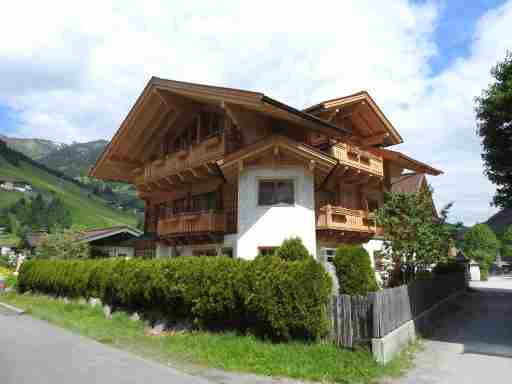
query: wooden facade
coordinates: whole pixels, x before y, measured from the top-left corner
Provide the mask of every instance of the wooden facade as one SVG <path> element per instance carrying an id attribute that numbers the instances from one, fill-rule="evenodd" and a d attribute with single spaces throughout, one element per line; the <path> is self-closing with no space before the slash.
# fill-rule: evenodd
<path id="1" fill-rule="evenodd" d="M 144 230 L 169 245 L 220 243 L 225 235 L 238 233 L 237 214 L 239 209 L 238 176 L 245 168 L 264 167 L 271 169 L 301 166 L 314 176 L 316 223 L 319 238 L 334 241 L 363 241 L 381 233 L 371 212 L 382 205 L 384 192 L 390 189 L 392 177 L 406 169 L 433 174 L 441 173 L 427 165 L 384 148 L 402 142 L 400 136 L 366 92 L 321 103 L 301 111 L 255 92 L 185 83 L 153 78 L 146 87 L 90 175 L 99 178 L 133 183 L 146 205 Z"/>

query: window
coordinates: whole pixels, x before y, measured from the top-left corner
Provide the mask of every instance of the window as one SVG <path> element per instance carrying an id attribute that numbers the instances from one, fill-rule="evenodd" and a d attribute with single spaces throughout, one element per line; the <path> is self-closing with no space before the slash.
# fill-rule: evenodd
<path id="1" fill-rule="evenodd" d="M 293 180 L 263 180 L 259 182 L 258 201 L 258 205 L 278 205 L 280 204 L 293 205 L 295 201 L 294 196 L 294 184 Z"/>
<path id="2" fill-rule="evenodd" d="M 263 256 L 272 256 L 275 252 L 277 247 L 267 246 L 259 246 L 258 249 L 259 254 Z"/>
<path id="3" fill-rule="evenodd" d="M 217 250 L 213 248 L 208 248 L 210 249 L 197 249 L 193 250 L 193 256 L 217 256 Z"/>
<path id="4" fill-rule="evenodd" d="M 379 207 L 379 201 L 375 199 L 369 198 L 367 198 L 368 209 L 370 213 L 376 211 Z"/>
<path id="5" fill-rule="evenodd" d="M 224 126 L 224 116 L 218 113 L 208 111 L 204 111 L 200 113 L 200 117 L 202 134 L 202 138 L 208 138 L 222 133 Z"/>
<path id="6" fill-rule="evenodd" d="M 184 198 L 180 199 L 178 199 L 173 202 L 173 213 L 175 214 L 179 214 L 185 212 L 187 208 L 186 205 L 186 199 Z"/>
<path id="7" fill-rule="evenodd" d="M 196 212 L 203 211 L 209 211 L 217 209 L 217 195 L 215 192 L 208 193 L 192 196 L 192 211 Z"/>
<path id="8" fill-rule="evenodd" d="M 232 258 L 233 258 L 233 248 L 229 248 L 227 247 L 222 249 L 222 255 Z"/>

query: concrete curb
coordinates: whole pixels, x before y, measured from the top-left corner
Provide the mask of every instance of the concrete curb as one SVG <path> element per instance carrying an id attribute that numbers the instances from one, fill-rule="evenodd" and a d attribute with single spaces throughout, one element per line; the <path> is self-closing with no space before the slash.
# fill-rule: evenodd
<path id="1" fill-rule="evenodd" d="M 10 305 L 2 302 L 0 302 L 0 307 L 2 307 L 6 309 L 15 312 L 19 317 L 19 315 L 23 315 L 25 312 L 25 311 Z"/>
<path id="2" fill-rule="evenodd" d="M 381 364 L 387 364 L 410 343 L 416 339 L 418 334 L 422 334 L 432 328 L 431 316 L 437 312 L 444 305 L 453 301 L 467 292 L 467 287 L 466 289 L 458 291 L 442 300 L 423 312 L 413 319 L 408 321 L 388 334 L 381 338 L 372 338 L 372 352 L 376 361 Z"/>

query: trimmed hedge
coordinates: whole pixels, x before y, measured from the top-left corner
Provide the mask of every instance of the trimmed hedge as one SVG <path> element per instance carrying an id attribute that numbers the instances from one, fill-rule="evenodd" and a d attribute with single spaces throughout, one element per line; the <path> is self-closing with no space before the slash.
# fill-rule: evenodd
<path id="1" fill-rule="evenodd" d="M 453 260 L 449 260 L 449 261 L 437 263 L 433 270 L 434 275 L 449 274 L 460 272 L 465 272 L 465 266 L 463 263 L 459 263 Z"/>
<path id="2" fill-rule="evenodd" d="M 23 263 L 18 280 L 18 291 L 22 293 L 29 290 L 47 294 L 72 298 L 83 298 L 97 297 L 109 305 L 148 313 L 157 312 L 172 318 L 185 318 L 193 320 L 199 325 L 238 329 L 243 330 L 250 329 L 262 335 L 274 338 L 286 339 L 291 337 L 318 338 L 328 331 L 327 306 L 332 281 L 321 265 L 314 260 L 288 262 L 273 256 L 258 259 L 252 262 L 224 257 L 181 257 L 170 259 L 129 259 L 85 260 L 81 261 L 61 260 L 33 260 Z"/>
<path id="3" fill-rule="evenodd" d="M 295 261 L 304 260 L 312 258 L 307 249 L 304 245 L 300 237 L 292 237 L 284 240 L 281 246 L 275 251 L 275 255 L 286 261 Z"/>
<path id="4" fill-rule="evenodd" d="M 339 283 L 339 288 L 340 294 L 355 295 L 366 295 L 367 293 L 377 291 L 378 288 L 368 252 L 362 246 L 354 245 L 343 245 L 338 248 L 333 261 L 336 269 L 336 273 Z"/>

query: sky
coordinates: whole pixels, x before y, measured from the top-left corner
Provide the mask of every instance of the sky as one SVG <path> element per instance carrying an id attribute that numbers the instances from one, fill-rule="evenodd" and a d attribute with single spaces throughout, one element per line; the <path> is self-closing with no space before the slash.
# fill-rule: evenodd
<path id="1" fill-rule="evenodd" d="M 238 1 L 129 1 L 45 2 L 17 0 L 4 5 L 0 20 L 0 134 L 18 137 L 34 137 L 66 142 L 110 139 L 151 76 L 259 91 L 299 109 L 323 100 L 365 90 L 369 92 L 406 141 L 396 149 L 443 170 L 445 175 L 430 178 L 438 208 L 454 201 L 449 220 L 471 224 L 484 221 L 497 210 L 489 205 L 496 188 L 484 177 L 474 113 L 474 100 L 491 81 L 490 70 L 512 47 L 512 0 L 380 1 L 326 1 L 314 4 L 295 0 L 246 2 Z"/>

